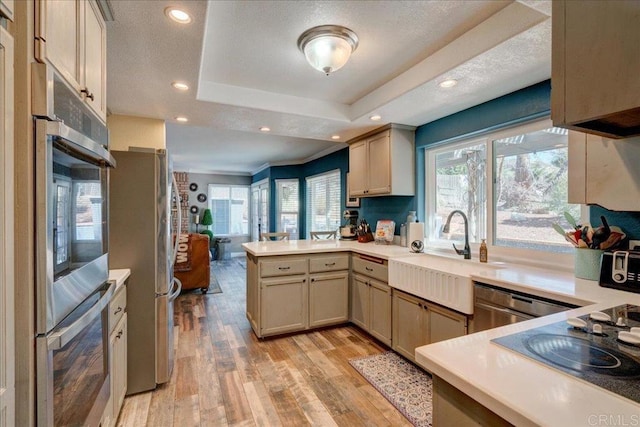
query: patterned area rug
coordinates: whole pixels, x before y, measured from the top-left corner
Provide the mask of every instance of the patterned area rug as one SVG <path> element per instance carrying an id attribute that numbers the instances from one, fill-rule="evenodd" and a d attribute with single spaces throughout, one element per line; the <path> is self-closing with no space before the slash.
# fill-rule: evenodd
<path id="1" fill-rule="evenodd" d="M 348 362 L 415 426 L 432 426 L 432 382 L 430 376 L 408 361 L 391 351 L 375 355 L 351 359 Z"/>

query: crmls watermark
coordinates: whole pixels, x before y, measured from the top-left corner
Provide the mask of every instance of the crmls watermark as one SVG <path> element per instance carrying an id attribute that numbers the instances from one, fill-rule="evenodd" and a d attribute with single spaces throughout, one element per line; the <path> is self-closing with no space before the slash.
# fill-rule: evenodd
<path id="1" fill-rule="evenodd" d="M 623 427 L 640 426 L 640 414 L 592 414 L 588 416 L 587 421 L 589 426 L 621 426 Z"/>

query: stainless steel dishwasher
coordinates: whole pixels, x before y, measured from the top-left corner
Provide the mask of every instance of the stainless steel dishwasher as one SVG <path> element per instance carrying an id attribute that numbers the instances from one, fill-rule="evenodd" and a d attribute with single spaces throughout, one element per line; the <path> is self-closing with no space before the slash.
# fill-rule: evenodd
<path id="1" fill-rule="evenodd" d="M 568 310 L 579 306 L 563 302 L 553 301 L 539 297 L 478 283 L 475 283 L 474 288 L 475 301 L 474 306 L 474 312 L 470 326 L 470 332 L 476 332 L 510 324 L 546 315 Z"/>

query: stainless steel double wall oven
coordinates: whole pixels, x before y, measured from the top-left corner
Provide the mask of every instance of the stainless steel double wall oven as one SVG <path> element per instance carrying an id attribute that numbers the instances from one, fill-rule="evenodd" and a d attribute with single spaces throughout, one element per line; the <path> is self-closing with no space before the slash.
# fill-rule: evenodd
<path id="1" fill-rule="evenodd" d="M 34 64 L 33 73 L 34 102 L 33 106 L 36 162 L 36 338 L 37 367 L 36 374 L 38 426 L 65 426 L 98 425 L 110 396 L 109 344 L 108 331 L 108 305 L 114 290 L 108 283 L 108 171 L 115 163 L 108 150 L 108 134 L 105 126 L 86 108 L 57 76 L 45 64 Z"/>

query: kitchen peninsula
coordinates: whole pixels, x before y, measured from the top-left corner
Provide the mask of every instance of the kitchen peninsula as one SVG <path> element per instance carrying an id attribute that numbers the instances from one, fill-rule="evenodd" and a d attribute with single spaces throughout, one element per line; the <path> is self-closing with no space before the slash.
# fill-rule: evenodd
<path id="1" fill-rule="evenodd" d="M 576 279 L 571 272 L 558 272 L 506 263 L 497 268 L 474 268 L 479 263 L 455 258 L 445 256 L 442 265 L 459 265 L 458 270 L 468 269 L 471 280 L 515 291 L 582 306 L 576 309 L 419 347 L 415 351 L 415 361 L 434 376 L 434 425 L 446 425 L 440 417 L 455 417 L 459 425 L 475 425 L 481 419 L 519 425 L 601 425 L 603 417 L 616 419 L 631 423 L 640 416 L 639 404 L 514 352 L 491 341 L 496 338 L 559 322 L 622 304 L 640 305 L 640 295 L 599 287 L 596 282 Z M 384 265 L 398 262 L 420 266 L 430 266 L 438 255 L 430 254 L 411 254 L 407 248 L 393 245 L 388 246 L 342 241 L 319 242 L 303 241 L 257 242 L 242 245 L 247 254 L 247 314 L 255 330 L 256 323 L 252 316 L 259 316 L 270 307 L 254 306 L 260 299 L 250 293 L 257 290 L 260 282 L 271 277 L 260 277 L 257 262 L 278 259 L 302 260 L 306 269 L 312 260 L 343 256 L 370 257 L 384 261 Z M 390 293 L 404 293 L 389 275 Z M 354 274 L 352 261 L 350 269 L 343 264 L 340 271 Z M 308 302 L 308 294 L 300 290 L 299 297 Z M 303 281 L 315 274 L 305 269 Z M 291 298 L 276 302 L 281 306 L 291 303 Z M 388 344 L 394 348 L 396 329 Z M 335 319 L 336 323 L 345 322 L 344 316 Z M 298 313 L 308 318 L 308 311 Z M 383 342 L 376 333 L 369 332 Z M 353 298 L 353 280 L 350 291 Z"/>

